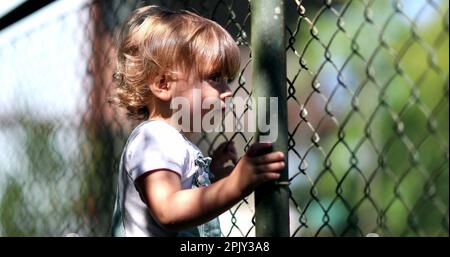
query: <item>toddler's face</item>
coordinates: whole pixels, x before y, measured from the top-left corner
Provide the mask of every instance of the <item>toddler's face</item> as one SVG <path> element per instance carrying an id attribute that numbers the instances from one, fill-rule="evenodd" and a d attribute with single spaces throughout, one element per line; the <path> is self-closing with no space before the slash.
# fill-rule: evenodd
<path id="1" fill-rule="evenodd" d="M 204 101 L 208 101 L 208 99 L 213 100 L 220 101 L 220 109 L 223 113 L 225 109 L 225 101 L 227 97 L 231 97 L 232 93 L 230 88 L 228 79 L 220 76 L 220 74 L 212 74 L 202 79 L 200 83 L 201 91 L 202 95 L 202 99 L 204 106 L 209 104 Z M 214 106 L 209 106 L 209 108 L 202 109 L 202 115 L 211 110 Z"/>
<path id="2" fill-rule="evenodd" d="M 178 98 L 179 96 L 189 102 L 189 107 L 191 130 L 195 122 L 202 122 L 194 119 L 197 117 L 203 119 L 209 112 L 213 117 L 213 114 L 217 114 L 217 112 L 222 112 L 218 115 L 223 118 L 225 111 L 225 102 L 227 98 L 232 96 L 232 92 L 229 86 L 229 81 L 225 78 L 216 73 L 214 73 L 206 76 L 186 79 L 177 80 L 175 91 L 173 95 Z"/>
<path id="3" fill-rule="evenodd" d="M 201 106 L 203 105 L 205 107 L 211 101 L 216 101 L 220 102 L 219 110 L 225 109 L 225 99 L 233 94 L 232 93 L 227 78 L 222 77 L 218 74 L 212 74 L 201 78 L 193 78 L 185 79 L 177 81 L 177 83 L 174 95 L 176 97 L 183 97 L 189 100 L 191 107 L 195 105 Z M 202 115 L 213 108 L 206 108 L 208 109 L 201 108 L 205 110 Z"/>

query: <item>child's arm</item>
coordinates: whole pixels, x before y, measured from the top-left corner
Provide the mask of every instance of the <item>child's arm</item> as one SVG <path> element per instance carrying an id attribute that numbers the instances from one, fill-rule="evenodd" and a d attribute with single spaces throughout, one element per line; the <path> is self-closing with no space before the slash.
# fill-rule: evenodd
<path id="1" fill-rule="evenodd" d="M 257 156 L 258 152 L 272 145 L 265 143 L 257 143 L 252 145 L 247 153 L 239 162 L 230 175 L 207 187 L 191 189 L 181 190 L 180 178 L 178 174 L 169 170 L 159 170 L 155 172 L 149 172 L 139 179 L 139 184 L 148 207 L 154 218 L 163 226 L 169 229 L 179 231 L 194 227 L 204 223 L 219 215 L 231 207 L 253 191 L 255 187 L 264 182 L 278 179 L 280 175 L 279 173 L 284 167 L 284 156 L 282 152 L 274 152 L 263 155 Z"/>

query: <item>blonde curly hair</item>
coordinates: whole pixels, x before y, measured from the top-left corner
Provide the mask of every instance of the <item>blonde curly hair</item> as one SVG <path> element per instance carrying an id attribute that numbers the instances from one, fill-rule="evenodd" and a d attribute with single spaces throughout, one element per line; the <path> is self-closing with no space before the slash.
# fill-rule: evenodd
<path id="1" fill-rule="evenodd" d="M 176 79 L 178 73 L 195 75 L 200 78 L 214 73 L 232 80 L 239 71 L 239 50 L 235 42 L 228 32 L 215 22 L 188 11 L 172 11 L 156 6 L 146 6 L 136 10 L 129 16 L 119 32 L 117 39 L 117 65 L 113 78 L 118 87 L 110 101 L 126 109 L 129 116 L 136 119 L 144 119 L 149 117 L 148 103 L 152 96 L 148 85 L 157 80 L 159 76 L 166 75 Z"/>

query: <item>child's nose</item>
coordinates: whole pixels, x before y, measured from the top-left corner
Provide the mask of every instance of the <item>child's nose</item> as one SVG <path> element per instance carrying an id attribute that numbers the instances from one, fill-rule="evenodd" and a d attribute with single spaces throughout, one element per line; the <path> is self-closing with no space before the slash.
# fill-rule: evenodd
<path id="1" fill-rule="evenodd" d="M 226 84 L 225 89 L 222 93 L 220 93 L 219 97 L 222 102 L 221 107 L 222 111 L 224 111 L 226 107 L 226 99 L 227 97 L 231 97 L 232 96 L 232 92 L 229 86 L 227 85 L 229 84 Z"/>
<path id="2" fill-rule="evenodd" d="M 232 92 L 230 88 L 227 85 L 227 89 L 219 95 L 219 96 L 221 100 L 225 100 L 227 97 L 231 97 L 232 96 Z"/>

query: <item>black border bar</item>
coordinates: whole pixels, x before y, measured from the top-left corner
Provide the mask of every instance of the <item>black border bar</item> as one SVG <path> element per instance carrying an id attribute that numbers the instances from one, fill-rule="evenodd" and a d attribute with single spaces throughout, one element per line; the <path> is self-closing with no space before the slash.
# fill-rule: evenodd
<path id="1" fill-rule="evenodd" d="M 53 2 L 55 2 L 55 0 L 28 0 L 23 3 L 2 17 L 0 19 L 0 31 L 13 24 L 21 20 L 31 14 L 39 10 L 44 7 Z"/>

